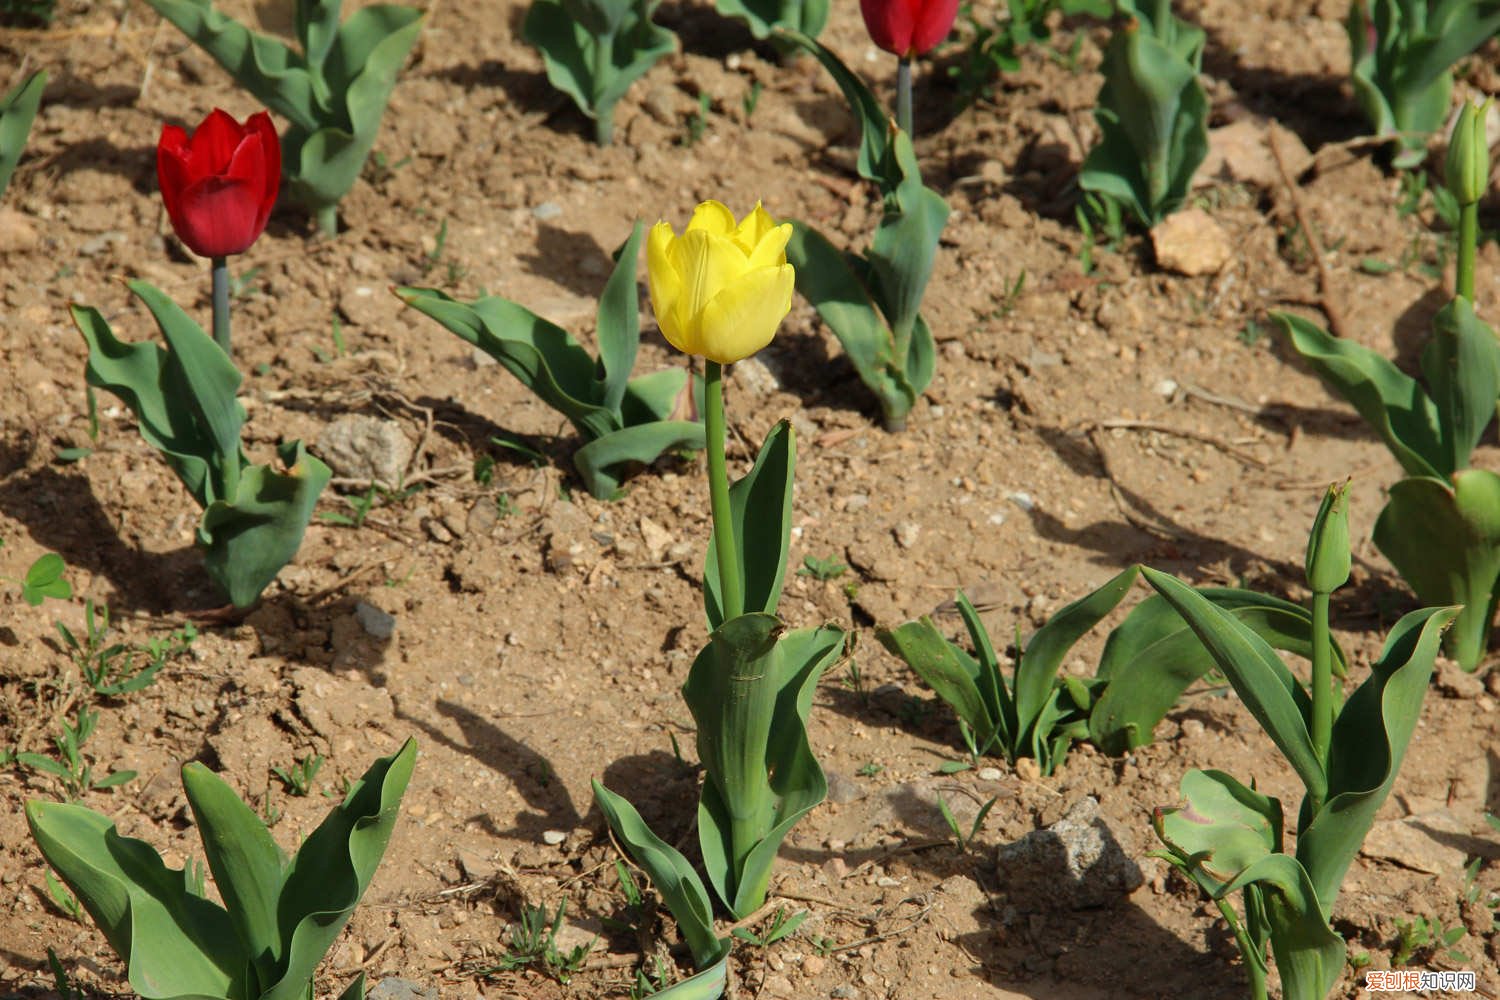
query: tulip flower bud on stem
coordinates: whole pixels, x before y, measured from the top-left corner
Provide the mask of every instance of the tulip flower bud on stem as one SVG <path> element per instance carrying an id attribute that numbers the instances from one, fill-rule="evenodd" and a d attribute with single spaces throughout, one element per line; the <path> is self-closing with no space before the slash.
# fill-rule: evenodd
<path id="1" fill-rule="evenodd" d="M 723 619 L 730 622 L 743 614 L 744 605 L 735 539 L 735 532 L 729 501 L 729 487 L 725 455 L 725 439 L 726 435 L 721 364 L 709 359 L 706 363 L 704 392 L 705 408 L 704 417 L 710 491 L 711 511 L 723 600 Z"/>
<path id="2" fill-rule="evenodd" d="M 226 356 L 232 357 L 230 334 L 229 302 L 230 296 L 230 284 L 226 256 L 215 256 L 211 260 L 212 298 L 212 323 L 213 339 L 224 352 Z"/>
<path id="3" fill-rule="evenodd" d="M 1327 767 L 1334 711 L 1332 684 L 1332 652 L 1329 616 L 1331 592 L 1347 583 L 1351 562 L 1348 521 L 1348 481 L 1329 487 L 1317 513 L 1310 536 L 1306 560 L 1306 576 L 1313 595 L 1311 622 L 1311 734 L 1316 755 L 1322 766 Z M 1311 792 L 1314 813 L 1324 804 Z"/>
<path id="4" fill-rule="evenodd" d="M 1445 165 L 1446 185 L 1460 206 L 1456 284 L 1457 294 L 1474 301 L 1474 267 L 1478 228 L 1478 204 L 1488 187 L 1490 168 L 1487 141 L 1486 120 L 1490 101 L 1477 104 L 1467 100 L 1458 115 L 1451 137 Z"/>
<path id="5" fill-rule="evenodd" d="M 912 124 L 912 61 L 910 57 L 902 57 L 898 62 L 897 85 L 897 108 L 896 117 L 898 127 L 909 136 L 913 135 Z"/>

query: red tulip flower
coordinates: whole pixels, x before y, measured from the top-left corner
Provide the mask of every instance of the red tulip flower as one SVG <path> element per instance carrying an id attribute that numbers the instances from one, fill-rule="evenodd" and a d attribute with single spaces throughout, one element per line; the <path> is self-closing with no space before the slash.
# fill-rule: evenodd
<path id="1" fill-rule="evenodd" d="M 158 147 L 157 170 L 162 197 L 173 228 L 183 243 L 196 254 L 215 259 L 244 252 L 262 234 L 278 192 L 281 172 L 281 152 L 277 134 L 267 112 L 254 113 L 243 126 L 223 110 L 214 109 L 190 137 L 180 126 L 164 125 Z"/>
<path id="2" fill-rule="evenodd" d="M 958 0 L 861 0 L 861 11 L 871 38 L 878 47 L 905 59 L 926 54 L 945 38 L 952 28 L 958 9 Z"/>

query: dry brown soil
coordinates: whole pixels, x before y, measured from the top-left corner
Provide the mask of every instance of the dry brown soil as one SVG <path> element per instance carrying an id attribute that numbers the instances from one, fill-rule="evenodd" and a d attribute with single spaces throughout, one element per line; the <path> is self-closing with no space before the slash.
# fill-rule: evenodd
<path id="1" fill-rule="evenodd" d="M 1245 990 L 1234 946 L 1214 908 L 1154 858 L 1149 808 L 1172 802 L 1185 769 L 1217 765 L 1295 802 L 1293 778 L 1243 708 L 1217 688 L 1190 692 L 1143 751 L 1115 760 L 1080 746 L 1051 778 L 1023 769 L 938 775 L 960 752 L 953 714 L 874 641 L 873 629 L 935 610 L 961 586 L 984 605 L 993 634 L 1024 628 L 1138 560 L 1207 584 L 1245 584 L 1301 600 L 1304 533 L 1327 481 L 1354 477 L 1356 578 L 1334 601 L 1339 635 L 1362 678 L 1387 626 L 1415 602 L 1367 537 L 1396 463 L 1270 332 L 1269 309 L 1341 310 L 1350 336 L 1410 362 L 1443 295 L 1431 208 L 1399 216 L 1400 182 L 1353 140 L 1362 127 L 1348 87 L 1342 0 L 1189 0 L 1179 10 L 1209 32 L 1205 71 L 1216 126 L 1274 116 L 1318 156 L 1294 181 L 1329 270 L 1326 301 L 1287 186 L 1273 172 L 1237 181 L 1208 176 L 1196 199 L 1233 240 L 1233 258 L 1214 276 L 1164 274 L 1138 235 L 1083 274 L 1072 213 L 1105 30 L 1087 29 L 1075 69 L 1034 51 L 987 103 L 957 115 L 940 65 L 919 80 L 919 150 L 928 178 L 953 207 L 926 308 L 939 342 L 938 374 L 904 434 L 888 435 L 834 339 L 800 300 L 773 345 L 731 375 L 732 463 L 742 464 L 774 421 L 789 417 L 801 433 L 792 558 L 832 557 L 852 568 L 835 581 L 790 576 L 781 612 L 795 625 L 841 622 L 855 631 L 854 652 L 822 682 L 810 730 L 835 792 L 782 849 L 772 897 L 810 914 L 801 931 L 770 949 L 741 948 L 733 967 L 741 998 L 1236 998 Z M 592 305 L 633 219 L 681 221 L 705 197 L 807 219 L 853 247 L 867 239 L 879 206 L 852 171 L 853 124 L 827 77 L 808 62 L 787 67 L 703 3 L 670 0 L 659 15 L 684 41 L 620 105 L 616 146 L 601 151 L 518 35 L 522 4 L 432 3 L 428 28 L 394 95 L 373 166 L 342 206 L 343 233 L 323 241 L 291 210 L 233 267 L 247 279 L 235 321 L 255 455 L 350 412 L 396 420 L 418 448 L 406 479 L 421 490 L 377 506 L 360 528 L 315 521 L 298 556 L 242 624 L 212 626 L 143 693 L 105 701 L 87 753 L 97 773 L 131 768 L 136 780 L 83 798 L 181 863 L 199 850 L 175 776 L 183 760 L 205 760 L 258 806 L 281 811 L 273 835 L 292 847 L 349 778 L 414 734 L 423 753 L 386 861 L 321 978 L 337 989 L 358 969 L 438 987 L 445 997 L 623 997 L 643 953 L 667 954 L 669 920 L 621 934 L 601 923 L 626 914 L 590 778 L 630 794 L 669 840 L 685 840 L 696 791 L 690 722 L 677 690 L 703 637 L 698 578 L 708 519 L 701 459 L 660 461 L 613 503 L 590 499 L 568 470 L 574 439 L 561 419 L 445 330 L 403 309 L 386 287 L 410 282 L 508 296 L 592 339 Z M 0 573 L 15 578 L 44 550 L 64 554 L 79 597 L 30 609 L 7 587 L 0 619 L 0 746 L 46 753 L 61 710 L 83 697 L 52 623 L 82 628 L 82 597 L 109 604 L 120 640 L 142 643 L 216 603 L 191 544 L 196 508 L 113 399 L 102 397 L 98 440 L 91 442 L 70 301 L 97 304 L 129 340 L 153 333 L 118 279 L 144 277 L 207 317 L 205 266 L 177 247 L 154 190 L 153 144 L 163 121 L 196 122 L 213 106 L 248 115 L 252 100 L 141 4 L 69 2 L 52 30 L 0 33 L 0 87 L 36 66 L 53 74 L 30 148 L 6 198 L 33 230 L 8 234 L 0 272 Z M 1373 844 L 1352 868 L 1335 924 L 1373 968 L 1389 967 L 1402 920 L 1468 926 L 1457 956 L 1419 950 L 1414 966 L 1476 969 L 1489 996 L 1500 989 L 1490 911 L 1463 901 L 1465 863 L 1480 857 L 1479 896 L 1500 888 L 1496 835 L 1482 819 L 1500 800 L 1495 686 L 1443 670 Z M 53 780 L 14 767 L 0 774 L 0 993 L 48 994 L 47 947 L 89 995 L 129 990 L 99 934 L 52 905 L 20 811 L 25 798 L 61 794 Z M 1144 872 L 1140 887 L 1081 909 L 1061 872 L 999 866 L 996 848 L 1056 819 L 1085 796 L 1097 796 L 1113 837 Z M 495 971 L 522 906 L 566 902 L 564 945 L 598 939 L 585 969 L 564 985 L 533 970 Z M 889 92 L 893 63 L 868 45 L 853 0 L 841 0 L 824 40 Z M 307 797 L 289 796 L 268 770 L 316 752 L 328 760 Z M 965 819 L 999 796 L 969 851 L 954 846 L 936 808 L 939 794 Z M 1465 66 L 1462 90 L 1500 91 L 1494 44 Z M 1500 246 L 1480 255 L 1480 308 L 1500 302 Z M 648 327 L 642 370 L 685 363 Z M 394 635 L 379 640 L 355 616 L 361 602 L 394 615 Z M 233 0 L 230 11 L 283 31 L 276 5 Z M 1066 668 L 1089 673 L 1103 639 L 1091 636 Z M 700 94 L 710 99 L 702 137 L 688 145 Z M 489 486 L 470 474 L 479 454 L 498 462 Z M 522 443 L 543 461 L 489 443 L 497 435 Z M 94 448 L 67 465 L 58 448 Z M 321 509 L 351 513 L 332 493 Z"/>

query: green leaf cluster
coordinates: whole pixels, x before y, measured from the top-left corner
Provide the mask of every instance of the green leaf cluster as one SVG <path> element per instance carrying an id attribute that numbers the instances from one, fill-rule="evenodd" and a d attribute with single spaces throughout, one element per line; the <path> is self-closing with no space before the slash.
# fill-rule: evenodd
<path id="1" fill-rule="evenodd" d="M 465 304 L 436 289 L 404 287 L 395 291 L 405 302 L 492 357 L 543 401 L 567 418 L 586 442 L 574 455 L 574 464 L 590 494 L 601 499 L 614 498 L 631 466 L 650 462 L 671 449 L 704 447 L 703 423 L 671 418 L 684 391 L 700 392 L 685 368 L 675 368 L 631 378 L 640 342 L 640 314 L 635 271 L 643 229 L 638 222 L 619 253 L 597 309 L 597 360 L 566 331 L 513 302 L 493 295 Z"/>
<path id="2" fill-rule="evenodd" d="M 254 32 L 215 9 L 210 0 L 147 0 L 148 4 L 217 61 L 247 91 L 290 123 L 282 137 L 284 171 L 290 196 L 318 217 L 321 228 L 331 235 L 336 231 L 336 206 L 358 178 L 371 149 L 399 71 L 420 34 L 422 13 L 418 8 L 384 4 L 363 7 L 341 23 L 341 0 L 295 0 L 297 50 L 268 35 Z"/>
<path id="3" fill-rule="evenodd" d="M 167 867 L 158 853 L 143 841 L 122 837 L 107 817 L 81 806 L 31 801 L 26 804 L 26 821 L 43 856 L 76 895 L 125 965 L 131 989 L 146 1000 L 195 997 L 231 1000 L 304 1000 L 313 994 L 313 971 L 344 927 L 369 884 L 388 843 L 416 757 L 416 742 L 409 740 L 397 754 L 377 761 L 288 859 L 255 813 L 219 778 L 196 762 L 181 769 L 184 787 L 223 906 L 205 897 L 200 876 Z M 341 994 L 340 1000 L 363 1000 L 363 974 Z"/>
<path id="4" fill-rule="evenodd" d="M 1413 167 L 1425 160 L 1427 138 L 1441 127 L 1448 115 L 1453 83 L 1452 66 L 1500 31 L 1500 0 L 1357 0 L 1351 4 L 1347 23 L 1355 95 L 1375 134 L 1394 138 L 1398 143 L 1395 166 Z"/>
<path id="5" fill-rule="evenodd" d="M 523 24 L 524 38 L 541 52 L 549 83 L 573 99 L 579 109 L 596 123 L 596 140 L 602 147 L 612 142 L 614 107 L 633 83 L 676 47 L 676 35 L 651 21 L 659 0 L 533 0 Z"/>
<path id="6" fill-rule="evenodd" d="M 1309 321 L 1290 314 L 1274 314 L 1293 346 L 1325 384 L 1349 401 L 1385 444 L 1409 477 L 1395 484 L 1373 530 L 1376 544 L 1425 604 L 1465 606 L 1447 640 L 1451 654 L 1467 670 L 1474 670 L 1485 652 L 1500 585 L 1500 477 L 1487 470 L 1468 468 L 1471 456 L 1495 414 L 1500 394 L 1500 343 L 1494 330 L 1478 318 L 1469 299 L 1458 295 L 1435 317 L 1433 333 L 1419 360 L 1425 386 L 1379 354 L 1356 343 L 1335 337 Z"/>
<path id="7" fill-rule="evenodd" d="M 1347 870 L 1393 784 L 1418 719 L 1444 628 L 1457 616 L 1458 608 L 1427 608 L 1407 615 L 1394 627 L 1370 676 L 1337 711 L 1326 747 L 1318 745 L 1315 701 L 1320 701 L 1286 667 L 1269 644 L 1239 620 L 1172 576 L 1144 569 L 1146 579 L 1185 622 L 1301 780 L 1306 792 L 1298 815 L 1295 853 L 1284 852 L 1282 804 L 1220 771 L 1190 771 L 1181 782 L 1182 807 L 1157 809 L 1153 825 L 1167 849 L 1161 856 L 1180 869 L 1216 902 L 1234 933 L 1250 977 L 1252 997 L 1266 998 L 1267 944 L 1275 958 L 1286 1000 L 1322 1000 L 1342 975 L 1346 944 L 1330 925 L 1331 912 Z M 1237 914 L 1228 900 L 1236 892 L 1243 892 L 1243 909 Z"/>
<path id="8" fill-rule="evenodd" d="M 147 282 L 131 281 L 128 287 L 149 309 L 167 345 L 119 341 L 100 312 L 90 306 L 73 306 L 71 314 L 88 347 L 87 384 L 113 392 L 135 415 L 142 438 L 157 449 L 203 510 L 196 534 L 208 572 L 235 607 L 249 607 L 297 550 L 317 499 L 332 475 L 327 466 L 306 452 L 300 440 L 285 443 L 277 450 L 282 469 L 251 464 L 239 445 L 246 414 L 235 396 L 242 378 L 224 351 L 168 297 Z"/>
<path id="9" fill-rule="evenodd" d="M 1080 186 L 1128 209 L 1144 226 L 1154 226 L 1184 202 L 1194 173 L 1207 155 L 1207 96 L 1198 80 L 1205 38 L 1204 31 L 1172 15 L 1170 0 L 1152 0 L 1149 13 L 1131 0 L 1118 0 L 1118 8 L 1129 20 L 1116 30 L 1105 50 L 1103 66 L 1104 79 L 1094 115 L 1102 133 L 1100 143 L 1087 155 L 1079 177 Z"/>
<path id="10" fill-rule="evenodd" d="M 869 88 L 830 51 L 806 35 L 786 31 L 782 36 L 812 53 L 829 71 L 848 100 L 862 129 L 857 168 L 861 177 L 876 184 L 883 198 L 883 213 L 869 249 L 863 256 L 839 251 L 825 237 L 804 223 L 793 221 L 794 234 L 787 247 L 787 258 L 795 266 L 797 288 L 838 338 L 863 382 L 876 394 L 887 429 L 903 429 L 909 411 L 931 381 L 936 361 L 932 333 L 920 311 L 949 209 L 941 195 L 923 183 L 910 137 L 892 124 Z"/>
<path id="11" fill-rule="evenodd" d="M 909 666 L 957 713 L 972 758 L 997 750 L 1010 764 L 1023 757 L 1035 758 L 1043 774 L 1050 774 L 1075 740 L 1090 739 L 1105 753 L 1121 754 L 1150 743 L 1155 728 L 1189 685 L 1214 668 L 1214 661 L 1173 607 L 1157 594 L 1144 600 L 1108 635 L 1094 678 L 1060 675 L 1060 666 L 1075 644 L 1124 601 L 1141 569 L 1132 566 L 1089 594 L 1058 611 L 1021 647 L 1010 678 L 1005 677 L 993 643 L 972 604 L 960 593 L 955 600 L 975 652 L 945 638 L 929 616 L 877 634 L 882 643 Z M 1306 657 L 1312 655 L 1311 617 L 1306 609 L 1275 597 L 1241 589 L 1203 588 L 1196 593 L 1274 647 Z M 1343 674 L 1344 654 L 1334 644 L 1336 671 Z"/>
<path id="12" fill-rule="evenodd" d="M 830 0 L 715 0 L 716 9 L 723 15 L 740 19 L 746 23 L 755 38 L 780 41 L 784 33 L 793 32 L 816 38 L 827 25 L 831 7 Z"/>
<path id="13" fill-rule="evenodd" d="M 36 71 L 0 100 L 0 197 L 3 195 L 24 150 L 47 80 L 46 71 Z"/>

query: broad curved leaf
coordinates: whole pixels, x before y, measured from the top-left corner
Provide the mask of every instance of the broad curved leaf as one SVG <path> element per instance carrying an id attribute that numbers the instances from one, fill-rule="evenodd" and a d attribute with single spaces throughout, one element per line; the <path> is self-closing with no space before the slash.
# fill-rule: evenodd
<path id="1" fill-rule="evenodd" d="M 47 82 L 46 71 L 35 71 L 0 101 L 0 197 L 2 197 L 23 152 Z"/>
<path id="2" fill-rule="evenodd" d="M 702 449 L 704 445 L 704 428 L 701 422 L 664 420 L 628 427 L 608 433 L 587 443 L 574 454 L 574 463 L 590 495 L 600 499 L 613 499 L 618 492 L 631 464 L 649 464 L 668 451 L 679 448 Z"/>
<path id="3" fill-rule="evenodd" d="M 782 588 L 789 546 L 796 452 L 794 430 L 785 419 L 771 428 L 749 473 L 732 484 L 729 491 L 731 521 L 742 580 L 742 590 L 745 612 L 775 614 Z M 710 629 L 715 631 L 724 623 L 721 584 L 716 544 L 711 531 L 704 570 L 704 602 Z"/>

